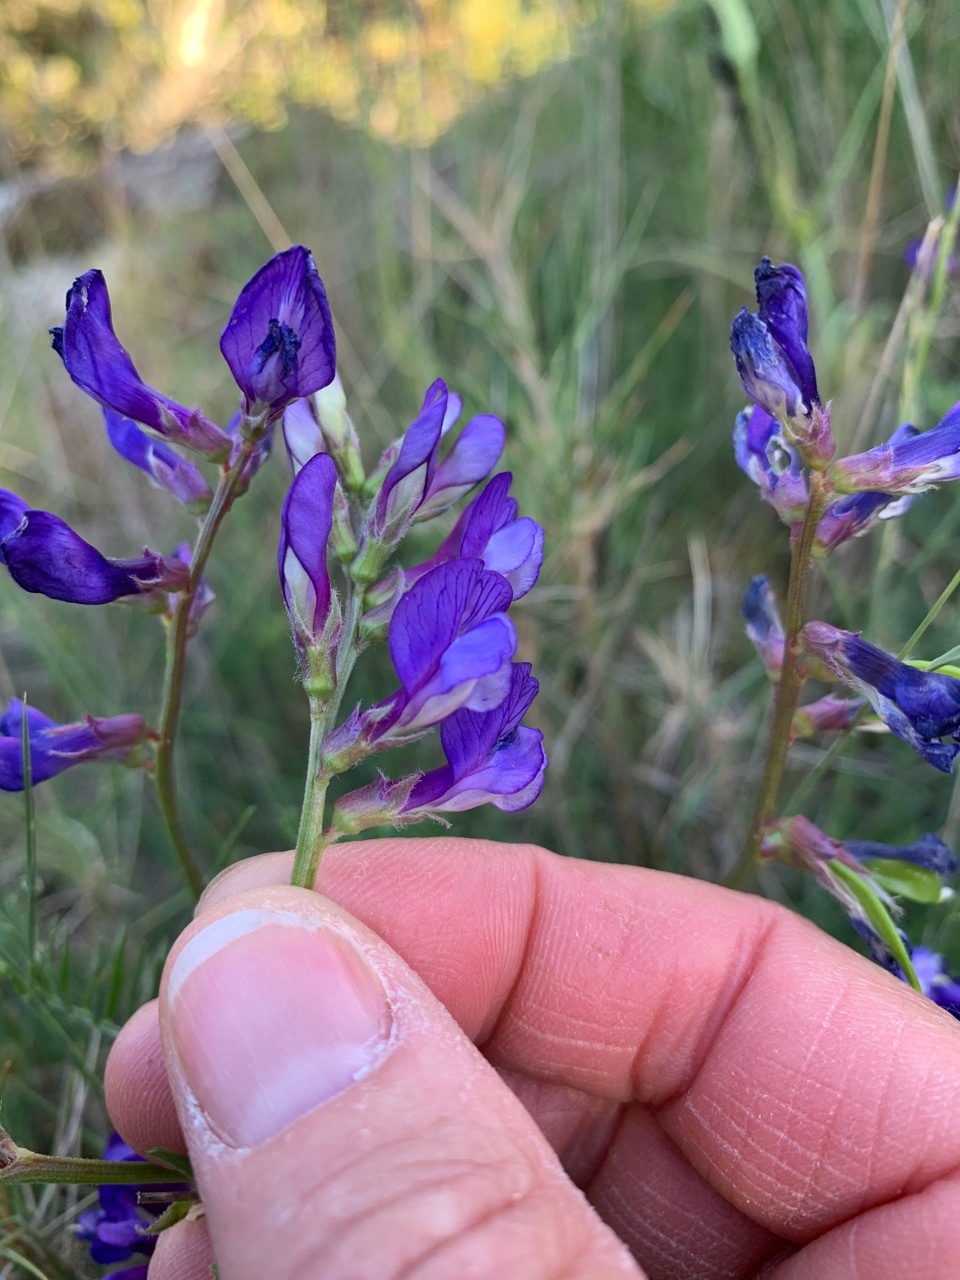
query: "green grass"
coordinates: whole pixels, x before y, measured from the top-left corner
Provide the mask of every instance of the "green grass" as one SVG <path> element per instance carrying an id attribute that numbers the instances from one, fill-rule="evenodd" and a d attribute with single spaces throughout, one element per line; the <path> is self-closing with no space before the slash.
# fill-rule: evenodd
<path id="1" fill-rule="evenodd" d="M 811 291 L 811 344 L 841 444 L 852 441 L 868 405 L 862 446 L 884 438 L 900 420 L 905 384 L 917 425 L 929 428 L 958 396 L 957 297 L 949 290 L 919 380 L 916 348 L 898 348 L 883 379 L 880 358 L 909 278 L 901 251 L 936 212 L 953 179 L 954 50 L 960 13 L 948 0 L 912 8 L 880 169 L 875 150 L 888 57 L 887 0 L 810 4 L 794 0 L 710 4 L 684 4 L 651 26 L 630 18 L 588 31 L 578 58 L 492 94 L 425 153 L 396 151 L 312 113 L 294 113 L 283 131 L 244 137 L 239 150 L 289 235 L 313 248 L 337 317 L 341 370 L 369 460 L 409 422 L 429 381 L 443 375 L 464 397 L 467 413 L 490 410 L 505 418 L 517 499 L 547 530 L 547 554 L 540 583 L 516 611 L 522 651 L 543 683 L 532 720 L 544 729 L 552 764 L 543 798 L 523 815 L 479 811 L 454 818 L 457 832 L 541 842 L 569 855 L 648 864 L 715 880 L 733 862 L 745 831 L 762 762 L 768 688 L 741 632 L 739 597 L 756 571 L 786 582 L 786 535 L 734 466 L 728 436 L 742 397 L 726 346 L 730 317 L 749 297 L 752 267 L 762 253 L 802 265 Z M 101 1060 L 119 1023 L 153 990 L 161 957 L 189 910 L 149 787 L 139 774 L 91 766 L 37 788 L 38 963 L 27 968 L 22 797 L 0 802 L 0 976 L 4 982 L 0 1044 L 4 1122 L 26 1144 L 92 1152 L 105 1126 L 97 1101 Z M 117 216 L 115 236 L 84 254 L 30 264 L 34 292 L 13 278 L 2 287 L 0 483 L 63 516 L 109 553 L 168 548 L 189 532 L 189 521 L 108 451 L 96 408 L 69 383 L 44 335 L 74 274 L 96 264 L 108 273 L 118 330 L 148 381 L 224 420 L 235 395 L 216 342 L 238 288 L 272 250 L 227 175 L 203 213 Z M 294 842 L 308 727 L 275 577 L 274 549 L 286 473 L 276 458 L 226 524 L 208 573 L 218 598 L 193 646 L 179 758 L 188 829 L 207 866 Z M 0 687 L 61 718 L 155 709 L 163 652 L 155 620 L 129 609 L 82 610 L 0 586 Z M 811 612 L 893 648 L 906 639 L 955 570 L 960 508 L 949 487 L 918 502 L 905 522 L 839 551 L 814 589 Z M 928 829 L 960 835 L 960 796 L 898 743 L 873 736 L 851 742 L 826 768 L 804 811 L 832 834 L 903 842 Z M 21 1227 L 0 1230 L 47 1275 L 82 1273 L 58 1215 L 74 1201 L 19 1192 L 10 1200 Z M 771 874 L 764 887 L 843 936 L 845 924 L 807 881 Z M 940 909 L 910 921 L 960 962 L 956 914 Z M 948 606 L 924 640 L 921 657 L 957 644 L 956 607 Z M 823 755 L 819 745 L 795 751 L 785 795 Z M 388 671 L 374 661 L 356 696 L 385 693 Z"/>

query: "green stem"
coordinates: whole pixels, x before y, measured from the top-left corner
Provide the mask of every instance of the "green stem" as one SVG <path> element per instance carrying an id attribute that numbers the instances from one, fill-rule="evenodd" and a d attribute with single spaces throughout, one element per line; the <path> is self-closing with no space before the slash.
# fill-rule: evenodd
<path id="1" fill-rule="evenodd" d="M 791 737 L 791 728 L 803 680 L 798 667 L 798 637 L 802 626 L 807 584 L 811 565 L 811 550 L 819 521 L 827 500 L 828 492 L 823 474 L 814 470 L 810 475 L 810 495 L 800 535 L 792 546 L 788 591 L 783 665 L 777 685 L 768 751 L 749 834 L 740 857 L 726 880 L 728 887 L 740 887 L 755 870 L 765 822 L 773 815 L 780 788 Z"/>
<path id="2" fill-rule="evenodd" d="M 255 446 L 255 441 L 244 440 L 232 467 L 223 470 L 209 509 L 204 517 L 192 555 L 187 587 L 180 595 L 172 617 L 168 624 L 165 671 L 156 748 L 155 775 L 159 802 L 172 844 L 194 898 L 199 898 L 205 886 L 205 878 L 186 837 L 180 808 L 175 769 L 174 749 L 182 702 L 187 643 L 190 625 L 190 614 L 203 573 L 219 528 L 230 506 L 244 468 Z"/>
<path id="3" fill-rule="evenodd" d="M 326 847 L 339 837 L 336 832 L 324 832 L 325 801 L 331 776 L 323 770 L 321 754 L 322 744 L 336 719 L 347 684 L 359 653 L 357 639 L 362 606 L 363 587 L 351 585 L 346 612 L 336 659 L 335 688 L 328 700 L 310 697 L 311 726 L 306 780 L 293 869 L 290 883 L 295 886 L 310 889 L 314 887 L 322 855 Z"/>
<path id="4" fill-rule="evenodd" d="M 313 889 L 323 848 L 323 824 L 326 794 L 330 779 L 321 776 L 320 748 L 326 736 L 329 720 L 327 703 L 311 696 L 310 701 L 311 726 L 305 792 L 299 827 L 291 885 Z"/>
<path id="5" fill-rule="evenodd" d="M 141 1185 L 161 1182 L 184 1183 L 184 1173 L 161 1165 L 136 1161 L 113 1161 L 46 1155 L 17 1147 L 10 1143 L 0 1154 L 0 1184 L 28 1183 L 84 1185 L 117 1184 Z"/>

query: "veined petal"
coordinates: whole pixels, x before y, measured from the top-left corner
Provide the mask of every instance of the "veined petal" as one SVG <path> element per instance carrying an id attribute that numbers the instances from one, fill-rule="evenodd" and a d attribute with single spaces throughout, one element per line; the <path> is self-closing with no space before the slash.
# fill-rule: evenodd
<path id="1" fill-rule="evenodd" d="M 398 455 L 385 476 L 378 496 L 372 526 L 374 537 L 381 541 L 395 543 L 413 518 L 429 490 L 437 465 L 438 447 L 448 399 L 448 392 L 444 382 L 438 378 L 426 392 L 420 412 L 403 437 Z"/>
<path id="2" fill-rule="evenodd" d="M 221 352 L 244 396 L 244 410 L 250 417 L 262 411 L 276 419 L 291 402 L 314 393 L 332 381 L 336 367 L 334 327 L 325 291 L 310 252 L 301 245 L 275 255 L 242 289 L 220 341 Z"/>
<path id="3" fill-rule="evenodd" d="M 538 689 L 538 683 L 530 674 L 530 664 L 512 664 L 510 691 L 499 706 L 489 712 L 457 711 L 442 723 L 440 732 L 441 742 L 448 762 L 446 766 L 424 775 L 415 785 L 402 811 L 443 812 L 461 811 L 488 802 L 506 811 L 516 811 L 532 803 L 541 790 L 547 761 L 542 745 L 542 734 L 537 730 L 518 727 Z"/>
<path id="4" fill-rule="evenodd" d="M 488 476 L 501 455 L 505 440 L 505 428 L 501 421 L 491 415 L 482 415 L 473 418 L 463 430 L 453 447 L 437 468 L 423 501 L 416 513 L 416 519 L 422 521 L 433 517 L 448 508 Z"/>

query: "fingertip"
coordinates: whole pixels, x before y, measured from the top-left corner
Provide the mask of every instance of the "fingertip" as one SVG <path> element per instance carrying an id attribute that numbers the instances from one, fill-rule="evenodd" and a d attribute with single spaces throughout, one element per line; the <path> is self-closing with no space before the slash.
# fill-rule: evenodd
<path id="1" fill-rule="evenodd" d="M 245 859 L 227 867 L 216 875 L 205 888 L 196 906 L 195 917 L 205 914 L 227 898 L 245 890 L 289 883 L 294 857 L 292 850 L 259 855 Z"/>
<path id="2" fill-rule="evenodd" d="M 123 1027 L 108 1056 L 104 1076 L 105 1097 L 108 1112 L 114 1126 L 128 1144 L 141 1153 L 160 1147 L 184 1153 L 186 1149 L 168 1079 L 160 1036 L 158 1003 L 155 999 L 137 1010 Z"/>
<path id="3" fill-rule="evenodd" d="M 189 1218 L 160 1233 L 148 1270 L 148 1280 L 209 1280 L 214 1274 L 215 1259 L 205 1217 Z"/>

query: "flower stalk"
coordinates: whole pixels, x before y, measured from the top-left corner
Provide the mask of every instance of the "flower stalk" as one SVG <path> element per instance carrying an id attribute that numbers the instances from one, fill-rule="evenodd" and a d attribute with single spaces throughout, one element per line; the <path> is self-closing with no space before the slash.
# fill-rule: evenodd
<path id="1" fill-rule="evenodd" d="M 176 777 L 174 751 L 182 703 L 187 643 L 190 632 L 191 613 L 205 567 L 221 524 L 231 505 L 245 468 L 256 447 L 256 441 L 243 439 L 231 464 L 223 469 L 217 488 L 202 524 L 191 557 L 189 580 L 185 589 L 179 596 L 173 614 L 167 625 L 166 659 L 155 755 L 155 778 L 160 806 L 170 839 L 191 893 L 197 900 L 205 887 L 205 877 L 186 836 L 182 818 Z"/>
<path id="2" fill-rule="evenodd" d="M 803 624 L 804 607 L 812 560 L 811 553 L 818 524 L 830 496 L 826 479 L 822 472 L 811 471 L 809 499 L 799 536 L 792 541 L 787 603 L 783 662 L 776 690 L 767 756 L 749 832 L 742 853 L 726 880 L 728 887 L 739 887 L 747 881 L 756 868 L 765 824 L 774 813 L 791 739 L 791 729 L 803 680 L 798 663 L 799 648 L 798 637 Z"/>

